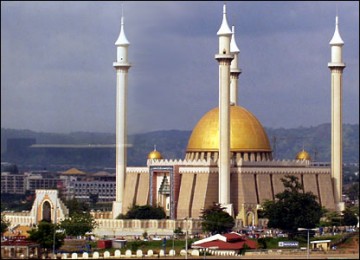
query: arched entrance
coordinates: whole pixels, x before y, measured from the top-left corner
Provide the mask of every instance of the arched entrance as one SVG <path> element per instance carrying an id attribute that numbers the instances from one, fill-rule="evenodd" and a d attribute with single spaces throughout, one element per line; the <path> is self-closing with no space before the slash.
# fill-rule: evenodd
<path id="1" fill-rule="evenodd" d="M 43 204 L 42 212 L 43 220 L 45 220 L 49 222 L 51 222 L 51 206 L 49 202 L 47 201 L 46 200 Z"/>
<path id="2" fill-rule="evenodd" d="M 255 216 L 253 212 L 249 211 L 248 211 L 246 215 L 246 225 L 249 226 L 254 226 L 255 222 Z"/>

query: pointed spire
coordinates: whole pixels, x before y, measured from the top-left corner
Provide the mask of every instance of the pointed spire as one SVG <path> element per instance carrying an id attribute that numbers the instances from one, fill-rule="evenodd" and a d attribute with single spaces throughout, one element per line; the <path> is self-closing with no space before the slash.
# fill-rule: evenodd
<path id="1" fill-rule="evenodd" d="M 344 43 L 340 35 L 338 27 L 338 17 L 336 14 L 336 20 L 335 31 L 333 36 L 330 42 L 328 43 L 331 45 L 344 45 Z"/>
<path id="2" fill-rule="evenodd" d="M 223 7 L 223 18 L 222 23 L 219 30 L 218 29 L 217 35 L 231 35 L 231 31 L 228 24 L 226 14 L 226 4 L 224 4 Z"/>
<path id="3" fill-rule="evenodd" d="M 232 36 L 230 44 L 230 52 L 233 53 L 239 53 L 240 51 L 236 43 L 235 38 L 235 26 L 232 26 Z"/>
<path id="4" fill-rule="evenodd" d="M 154 145 L 154 151 L 158 151 L 156 149 L 156 145 Z"/>
<path id="5" fill-rule="evenodd" d="M 124 30 L 124 17 L 122 13 L 121 22 L 121 27 L 119 36 L 116 42 L 115 41 L 115 45 L 120 46 L 125 46 L 130 44 L 131 43 L 127 40 Z M 123 14 L 123 9 L 122 12 Z"/>

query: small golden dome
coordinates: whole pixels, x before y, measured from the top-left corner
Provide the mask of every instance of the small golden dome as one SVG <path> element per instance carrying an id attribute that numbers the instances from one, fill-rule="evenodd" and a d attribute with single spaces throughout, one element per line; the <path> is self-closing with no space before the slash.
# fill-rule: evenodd
<path id="1" fill-rule="evenodd" d="M 296 155 L 296 160 L 307 160 L 311 161 L 311 157 L 310 154 L 303 149 L 303 150 Z"/>
<path id="2" fill-rule="evenodd" d="M 261 124 L 255 116 L 243 107 L 237 106 L 231 106 L 230 109 L 230 148 L 231 152 L 240 152 L 244 151 L 251 152 L 271 152 L 271 148 L 269 140 L 265 131 Z M 219 149 L 219 108 L 217 107 L 208 112 L 202 117 L 193 130 L 188 143 L 187 152 L 218 151 Z"/>
<path id="3" fill-rule="evenodd" d="M 154 148 L 155 149 L 148 154 L 148 159 L 163 159 L 161 153 Z"/>

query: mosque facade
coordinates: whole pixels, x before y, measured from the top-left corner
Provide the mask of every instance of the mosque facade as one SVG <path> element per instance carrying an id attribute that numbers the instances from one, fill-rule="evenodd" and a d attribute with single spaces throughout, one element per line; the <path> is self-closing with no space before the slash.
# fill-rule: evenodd
<path id="1" fill-rule="evenodd" d="M 257 225 L 259 220 L 258 213 L 262 208 L 262 203 L 267 200 L 274 200 L 276 194 L 284 190 L 281 179 L 288 175 L 296 176 L 303 186 L 305 192 L 312 192 L 317 198 L 320 205 L 330 210 L 343 211 L 345 206 L 342 200 L 342 137 L 341 118 L 342 73 L 345 66 L 342 59 L 342 48 L 344 44 L 339 33 L 337 16 L 334 36 L 330 41 L 331 51 L 331 60 L 328 64 L 330 71 L 332 100 L 331 104 L 332 124 L 331 151 L 332 156 L 331 164 L 321 164 L 312 161 L 310 155 L 304 150 L 300 151 L 293 160 L 274 160 L 268 136 L 258 119 L 249 110 L 237 104 L 238 81 L 241 71 L 238 65 L 239 49 L 235 41 L 235 28 L 230 29 L 227 22 L 226 9 L 224 4 L 222 22 L 217 34 L 219 41 L 219 51 L 214 57 L 219 65 L 219 106 L 207 111 L 194 128 L 188 142 L 185 158 L 173 160 L 164 159 L 160 152 L 155 149 L 148 154 L 147 166 L 141 167 L 127 167 L 127 122 L 127 100 L 128 76 L 131 66 L 128 60 L 128 51 L 130 44 L 125 35 L 124 28 L 124 21 L 122 16 L 120 34 L 115 44 L 117 49 L 117 58 L 113 65 L 116 71 L 116 194 L 112 212 L 93 213 L 99 226 L 93 231 L 99 235 L 113 235 L 148 232 L 171 234 L 177 226 L 192 233 L 201 232 L 201 211 L 214 203 L 220 203 L 242 226 Z M 12 226 L 22 225 L 33 226 L 43 219 L 57 223 L 68 216 L 68 210 L 59 198 L 57 190 L 36 190 L 36 199 L 30 212 L 13 213 L 9 212 L 5 213 L 6 218 L 11 221 Z M 133 204 L 160 206 L 164 208 L 169 219 L 148 221 L 115 219 L 120 213 L 125 214 Z"/>
<path id="2" fill-rule="evenodd" d="M 148 154 L 147 167 L 126 167 L 126 147 L 123 136 L 126 131 L 126 120 L 117 125 L 117 152 L 119 156 L 117 163 L 117 186 L 117 197 L 113 207 L 113 219 L 120 213 L 126 213 L 130 206 L 147 204 L 162 206 L 170 219 L 200 219 L 201 211 L 214 203 L 220 203 L 228 212 L 245 225 L 258 225 L 258 212 L 265 200 L 274 200 L 276 194 L 284 190 L 281 179 L 290 174 L 298 177 L 306 192 L 311 192 L 316 195 L 321 206 L 331 210 L 342 210 L 340 181 L 341 184 L 342 173 L 338 166 L 341 162 L 342 152 L 340 141 L 342 134 L 337 122 L 341 120 L 341 99 L 341 84 L 342 71 L 345 66 L 342 62 L 342 42 L 338 29 L 338 21 L 336 16 L 336 28 L 333 38 L 330 42 L 332 59 L 329 65 L 332 77 L 332 88 L 337 91 L 333 97 L 332 109 L 333 119 L 332 123 L 336 128 L 332 134 L 332 165 L 312 162 L 307 151 L 300 151 L 293 160 L 273 160 L 272 151 L 267 134 L 258 119 L 247 109 L 237 104 L 238 80 L 241 70 L 238 65 L 239 49 L 235 40 L 235 27 L 229 28 L 226 15 L 226 4 L 223 8 L 223 19 L 217 34 L 219 41 L 219 52 L 214 56 L 219 65 L 219 106 L 208 111 L 198 122 L 194 128 L 188 142 L 185 158 L 173 160 L 164 159 L 156 148 Z M 118 54 L 117 60 L 114 66 L 117 72 L 117 93 L 126 93 L 128 68 L 130 67 L 127 57 L 129 43 L 125 36 L 122 19 L 120 36 L 116 43 Z M 117 115 L 126 119 L 126 101 L 117 105 Z M 126 100 L 126 95 L 119 99 Z"/>

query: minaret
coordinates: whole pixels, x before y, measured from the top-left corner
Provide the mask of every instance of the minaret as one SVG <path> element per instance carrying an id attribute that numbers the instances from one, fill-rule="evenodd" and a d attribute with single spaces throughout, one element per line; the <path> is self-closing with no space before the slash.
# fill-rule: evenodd
<path id="1" fill-rule="evenodd" d="M 230 42 L 232 33 L 228 25 L 226 15 L 226 6 L 224 3 L 223 10 L 223 18 L 221 26 L 217 33 L 219 40 L 219 53 L 215 55 L 215 59 L 219 62 L 219 128 L 219 164 L 219 203 L 226 208 L 228 213 L 232 215 L 232 206 L 230 203 L 230 66 L 233 56 L 230 52 Z"/>
<path id="2" fill-rule="evenodd" d="M 127 98 L 128 76 L 128 71 L 131 65 L 128 61 L 128 48 L 130 44 L 125 35 L 124 28 L 124 19 L 122 15 L 121 20 L 121 28 L 119 36 L 115 44 L 117 48 L 117 60 L 112 64 L 116 70 L 116 199 L 113 203 L 113 218 L 116 218 L 122 211 L 125 175 L 127 163 L 127 153 L 126 149 L 127 139 Z"/>
<path id="3" fill-rule="evenodd" d="M 235 40 L 235 26 L 232 26 L 232 35 L 230 45 L 230 52 L 234 55 L 234 59 L 231 61 L 230 72 L 230 81 L 231 79 L 230 88 L 230 104 L 233 105 L 237 105 L 238 97 L 238 80 L 240 73 L 241 75 L 241 70 L 238 66 L 238 56 L 240 52 Z"/>
<path id="4" fill-rule="evenodd" d="M 342 74 L 345 67 L 342 58 L 342 48 L 344 43 L 339 33 L 338 24 L 338 16 L 336 16 L 335 32 L 330 42 L 329 43 L 331 47 L 331 62 L 328 63 L 331 73 L 331 170 L 336 208 L 338 212 L 344 210 L 344 204 L 342 201 Z"/>

